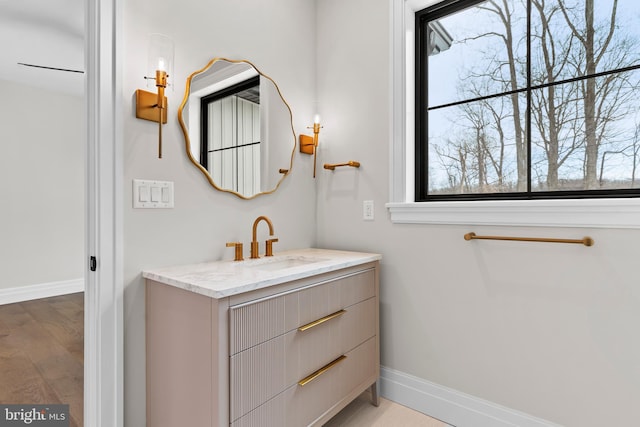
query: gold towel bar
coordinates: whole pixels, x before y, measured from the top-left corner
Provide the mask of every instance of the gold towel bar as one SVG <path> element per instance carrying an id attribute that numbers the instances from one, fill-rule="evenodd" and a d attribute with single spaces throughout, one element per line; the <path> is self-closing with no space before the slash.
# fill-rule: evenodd
<path id="1" fill-rule="evenodd" d="M 477 239 L 478 240 L 498 240 L 517 241 L 540 242 L 560 243 L 577 244 L 582 244 L 586 246 L 593 246 L 595 242 L 591 237 L 585 237 L 581 239 L 567 239 L 545 238 L 516 237 L 494 236 L 477 236 L 475 233 L 471 232 L 464 235 L 464 239 L 468 241 Z"/>
<path id="2" fill-rule="evenodd" d="M 353 167 L 358 168 L 360 167 L 360 163 L 356 161 L 349 161 L 345 163 L 333 164 L 324 164 L 324 169 L 333 170 L 337 167 L 349 166 Z"/>
<path id="3" fill-rule="evenodd" d="M 328 371 L 342 361 L 348 357 L 345 355 L 341 355 L 341 356 L 311 374 L 298 382 L 299 386 L 304 386 L 314 380 L 321 375 Z"/>

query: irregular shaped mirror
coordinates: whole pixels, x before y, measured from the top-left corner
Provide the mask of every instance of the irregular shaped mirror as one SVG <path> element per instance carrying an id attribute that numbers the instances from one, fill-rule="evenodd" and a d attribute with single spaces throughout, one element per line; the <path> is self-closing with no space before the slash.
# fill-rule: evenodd
<path id="1" fill-rule="evenodd" d="M 274 192 L 292 168 L 296 142 L 291 110 L 273 79 L 261 72 L 250 61 L 214 58 L 202 69 L 191 74 L 187 80 L 184 98 L 178 112 L 178 118 L 184 133 L 187 155 L 194 165 L 203 172 L 213 187 L 221 191 L 230 192 L 244 199 L 250 199 L 258 195 Z"/>

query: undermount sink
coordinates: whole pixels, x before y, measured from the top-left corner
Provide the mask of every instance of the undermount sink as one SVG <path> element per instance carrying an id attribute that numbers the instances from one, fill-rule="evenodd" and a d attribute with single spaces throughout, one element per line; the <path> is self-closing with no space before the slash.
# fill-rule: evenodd
<path id="1" fill-rule="evenodd" d="M 254 269 L 266 271 L 274 271 L 286 269 L 323 261 L 327 260 L 320 258 L 305 257 L 299 256 L 277 256 L 275 257 L 267 257 L 254 260 L 248 260 L 238 265 L 244 268 Z"/>

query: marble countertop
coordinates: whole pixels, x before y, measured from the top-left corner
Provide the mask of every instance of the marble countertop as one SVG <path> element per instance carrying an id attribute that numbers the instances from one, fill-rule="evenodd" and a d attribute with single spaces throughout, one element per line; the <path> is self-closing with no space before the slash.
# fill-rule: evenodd
<path id="1" fill-rule="evenodd" d="M 272 257 L 263 257 L 256 259 L 246 259 L 242 261 L 219 261 L 146 270 L 141 274 L 145 278 L 214 298 L 222 298 L 336 270 L 382 259 L 380 254 L 332 250 L 307 248 L 278 253 Z"/>

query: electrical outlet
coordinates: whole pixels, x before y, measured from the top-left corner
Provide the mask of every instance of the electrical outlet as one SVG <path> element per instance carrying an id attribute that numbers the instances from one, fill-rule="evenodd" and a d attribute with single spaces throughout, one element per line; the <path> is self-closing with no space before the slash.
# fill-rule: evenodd
<path id="1" fill-rule="evenodd" d="M 374 201 L 372 200 L 367 200 L 363 201 L 363 220 L 367 220 L 371 221 L 374 220 Z"/>

